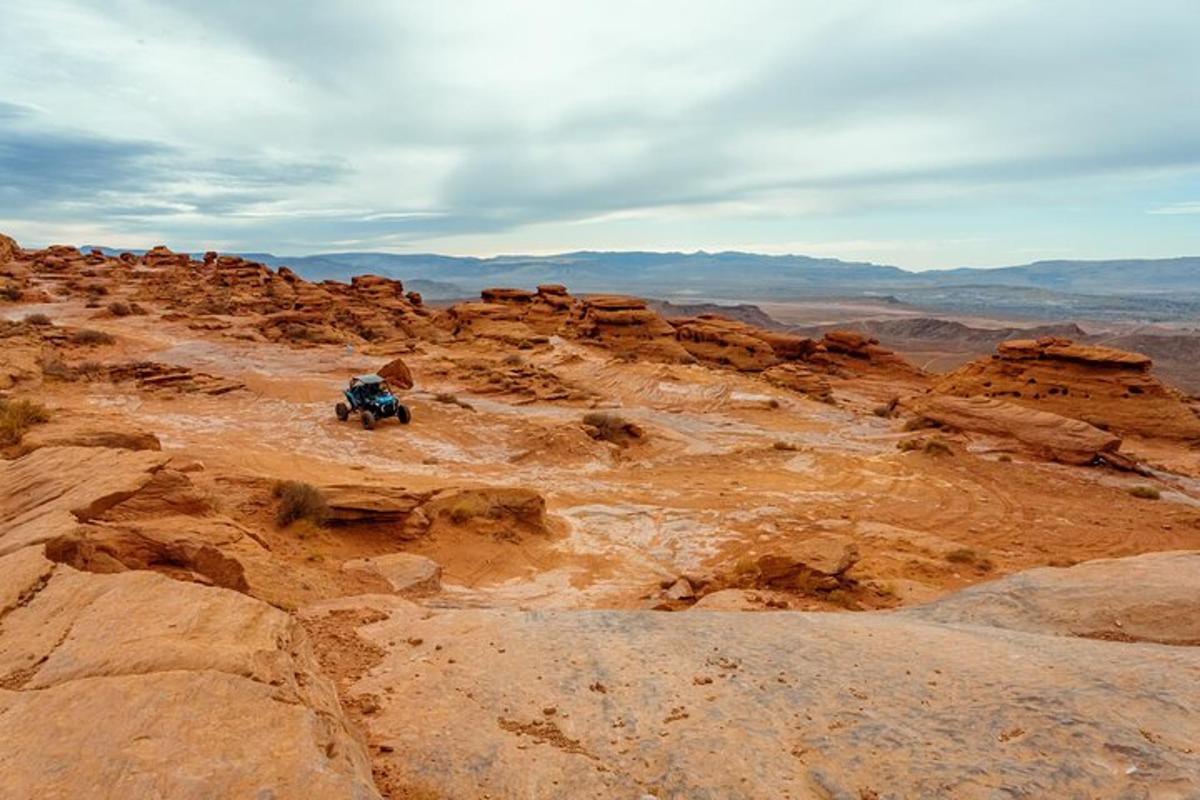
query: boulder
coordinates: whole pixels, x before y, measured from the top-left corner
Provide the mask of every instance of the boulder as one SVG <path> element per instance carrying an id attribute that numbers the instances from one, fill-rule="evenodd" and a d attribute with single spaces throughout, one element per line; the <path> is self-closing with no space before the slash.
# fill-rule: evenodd
<path id="1" fill-rule="evenodd" d="M 1094 463 L 1099 455 L 1116 452 L 1120 447 L 1122 438 L 1080 420 L 1066 417 L 1046 411 L 1033 410 L 1008 402 L 982 396 L 968 397 L 929 395 L 916 404 L 922 416 L 955 429 L 1014 439 L 1041 457 L 1069 464 L 1084 465 Z"/>
<path id="2" fill-rule="evenodd" d="M 680 577 L 666 590 L 665 595 L 667 599 L 679 601 L 695 599 L 695 592 L 691 584 L 686 577 Z"/>
<path id="3" fill-rule="evenodd" d="M 409 368 L 401 358 L 395 358 L 381 367 L 377 373 L 387 381 L 394 389 L 407 390 L 413 388 L 414 382 L 412 374 Z"/>
<path id="4" fill-rule="evenodd" d="M 345 562 L 342 567 L 344 571 L 364 573 L 384 578 L 395 592 L 401 594 L 438 592 L 442 586 L 440 582 L 442 571 L 441 566 L 431 559 L 408 553 L 393 553 L 368 558 L 356 559 Z"/>
<path id="5" fill-rule="evenodd" d="M 773 546 L 770 551 L 758 557 L 756 561 L 759 585 L 775 588 L 785 588 L 798 585 L 812 578 L 840 578 L 859 560 L 858 545 L 848 537 L 830 533 L 820 533 L 801 540 Z"/>

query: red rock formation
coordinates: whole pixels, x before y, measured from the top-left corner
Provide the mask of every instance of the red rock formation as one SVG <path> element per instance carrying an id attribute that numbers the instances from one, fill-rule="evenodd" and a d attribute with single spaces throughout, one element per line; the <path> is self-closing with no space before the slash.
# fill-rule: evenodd
<path id="1" fill-rule="evenodd" d="M 1041 410 L 1033 410 L 997 399 L 978 396 L 966 398 L 942 395 L 929 395 L 918 406 L 926 418 L 957 429 L 1014 439 L 1041 457 L 1068 464 L 1085 465 L 1119 449 L 1121 442 L 1119 437 L 1080 420 Z"/>
<path id="2" fill-rule="evenodd" d="M 693 356 L 702 361 L 731 366 L 742 371 L 758 372 L 776 364 L 780 359 L 771 345 L 757 334 L 759 330 L 745 324 L 714 315 L 702 315 L 695 318 L 672 319 L 680 344 Z"/>
<path id="3" fill-rule="evenodd" d="M 933 389 L 940 394 L 993 397 L 1021 405 L 1075 418 L 1119 433 L 1200 441 L 1200 421 L 1178 393 L 1151 376 L 1151 359 L 1144 355 L 1102 347 L 1080 345 L 1066 339 L 1048 337 L 1036 340 L 1014 340 L 1000 344 L 997 355 L 975 361 L 946 376 Z"/>
<path id="4" fill-rule="evenodd" d="M 5 263 L 15 259 L 21 251 L 15 240 L 0 233 L 0 263 Z"/>
<path id="5" fill-rule="evenodd" d="M 582 301 L 582 318 L 580 322 L 580 336 L 598 342 L 618 353 L 644 359 L 683 363 L 695 360 L 678 342 L 674 328 L 656 312 L 648 308 L 646 302 L 638 298 L 614 295 L 598 295 L 589 297 Z"/>

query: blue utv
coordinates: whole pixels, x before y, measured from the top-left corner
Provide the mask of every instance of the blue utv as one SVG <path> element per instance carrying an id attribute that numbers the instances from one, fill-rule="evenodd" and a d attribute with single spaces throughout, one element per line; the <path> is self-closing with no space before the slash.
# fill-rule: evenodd
<path id="1" fill-rule="evenodd" d="M 336 403 L 335 411 L 339 420 L 346 421 L 352 412 L 359 414 L 364 429 L 373 429 L 378 420 L 395 416 L 401 424 L 408 424 L 411 419 L 411 413 L 408 407 L 400 403 L 381 376 L 374 374 L 367 374 L 351 378 L 348 388 L 344 392 L 345 402 Z"/>

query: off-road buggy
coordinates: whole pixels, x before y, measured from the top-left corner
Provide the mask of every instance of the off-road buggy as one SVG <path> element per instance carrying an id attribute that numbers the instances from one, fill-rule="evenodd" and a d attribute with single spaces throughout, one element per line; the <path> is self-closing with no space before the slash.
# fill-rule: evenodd
<path id="1" fill-rule="evenodd" d="M 373 429 L 378 420 L 395 416 L 401 424 L 408 424 L 411 419 L 411 413 L 408 407 L 399 402 L 383 378 L 375 374 L 367 374 L 351 378 L 348 388 L 344 391 L 345 402 L 338 402 L 334 409 L 339 420 L 346 421 L 352 412 L 358 414 L 365 429 Z"/>

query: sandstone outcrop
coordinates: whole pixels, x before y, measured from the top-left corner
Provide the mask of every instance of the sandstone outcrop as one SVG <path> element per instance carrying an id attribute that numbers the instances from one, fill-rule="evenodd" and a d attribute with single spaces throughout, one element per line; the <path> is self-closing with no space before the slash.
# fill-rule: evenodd
<path id="1" fill-rule="evenodd" d="M 779 362 L 779 358 L 769 343 L 745 330 L 750 326 L 712 315 L 705 315 L 698 318 L 671 320 L 680 343 L 691 355 L 702 361 L 731 366 L 742 371 L 759 372 Z"/>
<path id="2" fill-rule="evenodd" d="M 598 295 L 584 298 L 579 332 L 583 338 L 594 340 L 617 353 L 639 358 L 677 363 L 687 363 L 695 360 L 682 346 L 677 339 L 674 327 L 649 307 L 645 301 L 637 298 L 613 295 Z"/>
<path id="3" fill-rule="evenodd" d="M 763 376 L 767 381 L 776 386 L 807 395 L 819 401 L 829 401 L 832 396 L 832 390 L 828 379 L 823 375 L 807 367 L 795 362 L 789 362 L 768 368 L 763 372 Z"/>
<path id="4" fill-rule="evenodd" d="M 386 618 L 358 630 L 382 652 L 378 666 L 351 684 L 348 695 L 376 698 L 378 707 L 364 722 L 372 740 L 387 748 L 377 756 L 378 774 L 397 776 L 395 788 L 461 797 L 551 796 L 568 784 L 575 796 L 742 797 L 984 797 L 1016 791 L 1032 797 L 1135 797 L 1165 786 L 1180 797 L 1200 791 L 1200 719 L 1191 711 L 1200 701 L 1198 648 L 1095 640 L 1015 628 L 1011 619 L 994 628 L 972 610 L 954 612 L 952 605 L 896 614 L 562 611 L 446 610 L 374 605 Z M 1051 589 L 1059 616 L 1112 606 L 1120 615 L 1144 584 L 1125 560 L 1088 577 L 1086 567 L 1051 571 L 1088 584 L 1086 592 Z M 1173 565 L 1172 592 L 1195 565 Z M 1019 585 L 1006 614 L 1023 615 Z M 459 687 L 470 687 L 471 702 L 464 704 Z M 1194 608 L 1194 598 L 1175 607 Z"/>
<path id="5" fill-rule="evenodd" d="M 348 728 L 332 685 L 321 675 L 301 627 L 285 613 L 236 592 L 179 583 L 147 572 L 100 575 L 79 572 L 41 557 L 33 547 L 0 558 L 3 623 L 0 627 L 0 717 L 5 721 L 4 747 L 0 749 L 0 795 L 10 798 L 65 797 L 125 798 L 308 797 L 378 798 L 365 751 Z"/>
<path id="6" fill-rule="evenodd" d="M 994 397 L 1029 408 L 1043 410 L 1078 419 L 1120 434 L 1200 441 L 1200 420 L 1178 393 L 1151 376 L 1151 360 L 1143 355 L 1103 347 L 1079 345 L 1067 339 L 1048 337 L 1036 340 L 1014 340 L 999 344 L 996 355 L 970 363 L 943 378 L 933 387 L 935 392 L 948 395 Z"/>
<path id="7" fill-rule="evenodd" d="M 15 259 L 19 253 L 20 249 L 15 240 L 5 235 L 0 234 L 0 264 L 6 263 Z"/>
<path id="8" fill-rule="evenodd" d="M 967 397 L 928 395 L 918 402 L 919 412 L 926 418 L 955 429 L 1014 439 L 1041 457 L 1068 464 L 1084 465 L 1091 464 L 1104 455 L 1116 453 L 1122 443 L 1120 437 L 1080 420 L 1041 410 L 1035 410 L 997 399 L 981 396 Z"/>
<path id="9" fill-rule="evenodd" d="M 71 533 L 79 523 L 99 516 L 147 487 L 170 458 L 167 454 L 150 450 L 137 451 L 91 447 L 44 447 L 13 461 L 0 461 L 0 485 L 5 489 L 0 501 L 0 556 Z"/>

